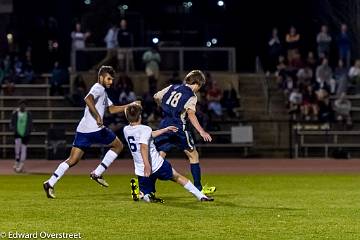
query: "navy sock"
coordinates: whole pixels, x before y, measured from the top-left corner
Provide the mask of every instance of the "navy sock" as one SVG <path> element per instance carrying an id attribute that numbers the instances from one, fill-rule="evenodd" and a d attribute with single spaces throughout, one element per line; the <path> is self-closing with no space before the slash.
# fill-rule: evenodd
<path id="1" fill-rule="evenodd" d="M 202 190 L 201 179 L 201 171 L 199 163 L 194 163 L 196 164 L 190 164 L 191 168 L 191 172 L 193 177 L 194 185 L 197 189 L 201 191 Z"/>

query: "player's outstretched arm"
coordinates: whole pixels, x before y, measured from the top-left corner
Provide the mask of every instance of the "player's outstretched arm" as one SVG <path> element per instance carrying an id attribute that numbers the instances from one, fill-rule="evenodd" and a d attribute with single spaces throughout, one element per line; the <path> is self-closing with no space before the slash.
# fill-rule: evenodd
<path id="1" fill-rule="evenodd" d="M 188 117 L 190 121 L 194 127 L 199 133 L 203 139 L 203 140 L 207 142 L 211 142 L 212 140 L 212 138 L 209 133 L 206 132 L 202 127 L 199 122 L 197 118 L 194 110 L 188 109 L 187 111 Z"/>
<path id="2" fill-rule="evenodd" d="M 162 134 L 163 134 L 170 131 L 175 132 L 179 131 L 178 130 L 178 128 L 174 126 L 168 126 L 168 127 L 153 131 L 152 132 L 152 137 L 155 138 L 161 135 Z"/>
<path id="3" fill-rule="evenodd" d="M 113 105 L 108 107 L 110 108 L 108 108 L 110 113 L 113 114 L 124 112 L 127 107 L 132 104 L 137 104 L 141 105 L 141 101 L 134 101 L 134 102 L 124 105 L 117 106 Z"/>
<path id="4" fill-rule="evenodd" d="M 91 94 L 89 94 L 84 100 L 90 111 L 92 115 L 95 119 L 97 123 L 97 124 L 100 128 L 103 124 L 103 123 L 102 119 L 95 106 L 94 96 Z"/>
<path id="5" fill-rule="evenodd" d="M 149 177 L 151 174 L 151 166 L 149 160 L 149 148 L 147 144 L 140 143 L 140 150 L 141 154 L 144 164 L 144 175 L 145 177 Z"/>

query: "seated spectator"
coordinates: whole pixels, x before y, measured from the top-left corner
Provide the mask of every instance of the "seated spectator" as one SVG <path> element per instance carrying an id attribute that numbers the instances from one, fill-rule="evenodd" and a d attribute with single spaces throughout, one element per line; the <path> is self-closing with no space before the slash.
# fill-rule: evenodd
<path id="1" fill-rule="evenodd" d="M 316 81 L 319 83 L 325 83 L 330 87 L 329 92 L 331 94 L 335 94 L 336 90 L 336 82 L 332 77 L 332 69 L 329 67 L 327 58 L 324 58 L 322 61 L 321 65 L 317 67 L 316 72 Z"/>
<path id="2" fill-rule="evenodd" d="M 279 88 L 282 88 L 282 86 L 286 78 L 287 72 L 287 67 L 288 67 L 285 60 L 285 57 L 281 55 L 278 59 L 278 63 L 276 67 L 276 69 L 277 69 L 275 73 L 276 79 L 277 85 L 278 83 Z"/>
<path id="3" fill-rule="evenodd" d="M 208 109 L 213 112 L 216 116 L 220 117 L 223 115 L 222 111 L 222 107 L 220 102 L 222 95 L 221 90 L 218 86 L 216 81 L 214 80 L 213 79 L 211 87 L 208 91 L 206 95 L 206 96 L 208 103 Z"/>
<path id="4" fill-rule="evenodd" d="M 83 107 L 85 106 L 85 102 L 84 99 L 86 95 L 87 91 L 87 88 L 84 80 L 82 76 L 83 75 L 78 74 L 75 78 L 73 85 L 74 92 L 69 96 L 66 97 L 72 104 L 75 107 Z"/>
<path id="5" fill-rule="evenodd" d="M 301 110 L 304 117 L 306 121 L 313 120 L 317 120 L 318 118 L 318 113 L 317 96 L 314 91 L 312 85 L 308 85 L 305 90 L 305 91 L 303 95 L 303 100 Z"/>
<path id="6" fill-rule="evenodd" d="M 145 71 L 146 75 L 148 78 L 149 87 L 149 91 L 152 95 L 156 92 L 157 86 L 157 82 L 159 78 L 160 74 L 159 68 L 161 61 L 161 57 L 159 51 L 158 45 L 154 45 L 151 49 L 148 50 L 143 54 L 142 59 L 145 64 Z"/>
<path id="7" fill-rule="evenodd" d="M 66 68 L 61 67 L 58 61 L 57 60 L 54 64 L 54 67 L 52 71 L 52 76 L 50 80 L 50 95 L 53 96 L 56 94 L 59 94 L 60 96 L 64 95 L 62 87 L 63 84 L 69 82 L 69 74 Z"/>
<path id="8" fill-rule="evenodd" d="M 308 85 L 312 84 L 313 74 L 313 72 L 310 66 L 308 65 L 306 65 L 306 66 L 300 69 L 299 70 L 297 73 L 298 83 L 304 85 Z"/>
<path id="9" fill-rule="evenodd" d="M 320 122 L 329 123 L 333 121 L 334 117 L 334 112 L 332 107 L 330 101 L 329 97 L 324 97 L 323 99 L 318 101 L 319 111 L 319 113 L 318 118 Z"/>
<path id="10" fill-rule="evenodd" d="M 22 81 L 23 83 L 28 84 L 32 83 L 32 82 L 34 78 L 34 72 L 31 64 L 25 64 L 24 67 L 23 75 L 24 77 Z"/>
<path id="11" fill-rule="evenodd" d="M 315 72 L 317 65 L 317 61 L 313 52 L 310 51 L 310 53 L 309 51 L 306 59 L 306 64 L 311 68 L 313 72 Z"/>
<path id="12" fill-rule="evenodd" d="M 286 99 L 288 99 L 290 94 L 293 90 L 295 86 L 295 82 L 292 76 L 288 75 L 286 75 L 286 78 L 283 84 L 283 87 L 282 88 Z"/>
<path id="13" fill-rule="evenodd" d="M 350 116 L 351 106 L 351 101 L 347 99 L 346 98 L 346 93 L 344 92 L 342 92 L 339 97 L 339 98 L 334 101 L 334 108 L 336 115 L 336 119 L 340 122 L 345 122 L 346 124 L 346 125 L 350 126 L 352 125 L 351 114 Z"/>
<path id="14" fill-rule="evenodd" d="M 299 112 L 300 114 L 300 105 L 301 107 L 303 97 L 298 87 L 295 87 L 292 91 L 289 96 L 289 113 L 292 115 L 293 119 L 296 119 L 296 116 Z"/>
<path id="15" fill-rule="evenodd" d="M 343 92 L 347 92 L 348 86 L 348 80 L 347 75 L 348 71 L 347 69 L 344 65 L 344 63 L 342 59 L 339 59 L 337 67 L 335 68 L 334 77 L 335 81 L 336 79 L 337 89 L 337 93 L 339 94 Z"/>
<path id="16" fill-rule="evenodd" d="M 351 67 L 349 71 L 348 75 L 350 79 L 350 82 L 354 85 L 355 85 L 356 90 L 356 94 L 359 94 L 360 92 L 360 59 L 358 59 L 357 61 L 356 59 L 354 66 Z"/>
<path id="17" fill-rule="evenodd" d="M 239 107 L 239 98 L 238 100 L 236 91 L 232 85 L 233 84 L 227 84 L 227 86 L 223 93 L 222 99 L 221 100 L 221 104 L 226 110 L 229 117 L 236 117 L 236 113 L 234 111 L 235 108 Z"/>

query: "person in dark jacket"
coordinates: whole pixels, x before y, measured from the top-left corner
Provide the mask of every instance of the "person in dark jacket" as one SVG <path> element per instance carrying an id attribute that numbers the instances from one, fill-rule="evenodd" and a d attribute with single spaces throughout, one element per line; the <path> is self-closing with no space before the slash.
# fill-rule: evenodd
<path id="1" fill-rule="evenodd" d="M 29 141 L 29 137 L 32 129 L 32 118 L 31 113 L 26 110 L 26 100 L 19 100 L 19 106 L 12 114 L 10 125 L 10 129 L 14 130 L 15 148 L 15 157 L 14 172 L 22 172 L 24 169 L 24 163 L 26 159 L 27 151 L 27 145 Z"/>

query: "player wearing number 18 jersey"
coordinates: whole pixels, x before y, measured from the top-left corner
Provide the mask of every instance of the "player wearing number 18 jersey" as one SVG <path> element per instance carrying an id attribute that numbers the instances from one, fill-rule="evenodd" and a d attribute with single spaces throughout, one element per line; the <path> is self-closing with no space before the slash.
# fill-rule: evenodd
<path id="1" fill-rule="evenodd" d="M 211 136 L 201 127 L 195 114 L 196 110 L 197 97 L 195 93 L 205 84 L 205 75 L 199 70 L 194 70 L 189 73 L 186 76 L 183 84 L 177 85 L 171 85 L 156 93 L 154 96 L 155 101 L 160 105 L 163 111 L 163 119 L 160 124 L 159 128 L 165 128 L 169 126 L 175 126 L 179 129 L 177 133 L 172 132 L 168 132 L 155 138 L 155 143 L 162 157 L 165 157 L 167 152 L 170 151 L 173 146 L 177 146 L 179 149 L 184 151 L 190 161 L 191 171 L 194 181 L 194 185 L 205 194 L 215 193 L 216 187 L 203 187 L 201 183 L 201 172 L 199 162 L 199 156 L 194 144 L 193 138 L 187 128 L 187 120 L 189 120 L 194 127 L 200 134 L 204 141 L 211 142 L 212 140 Z"/>

